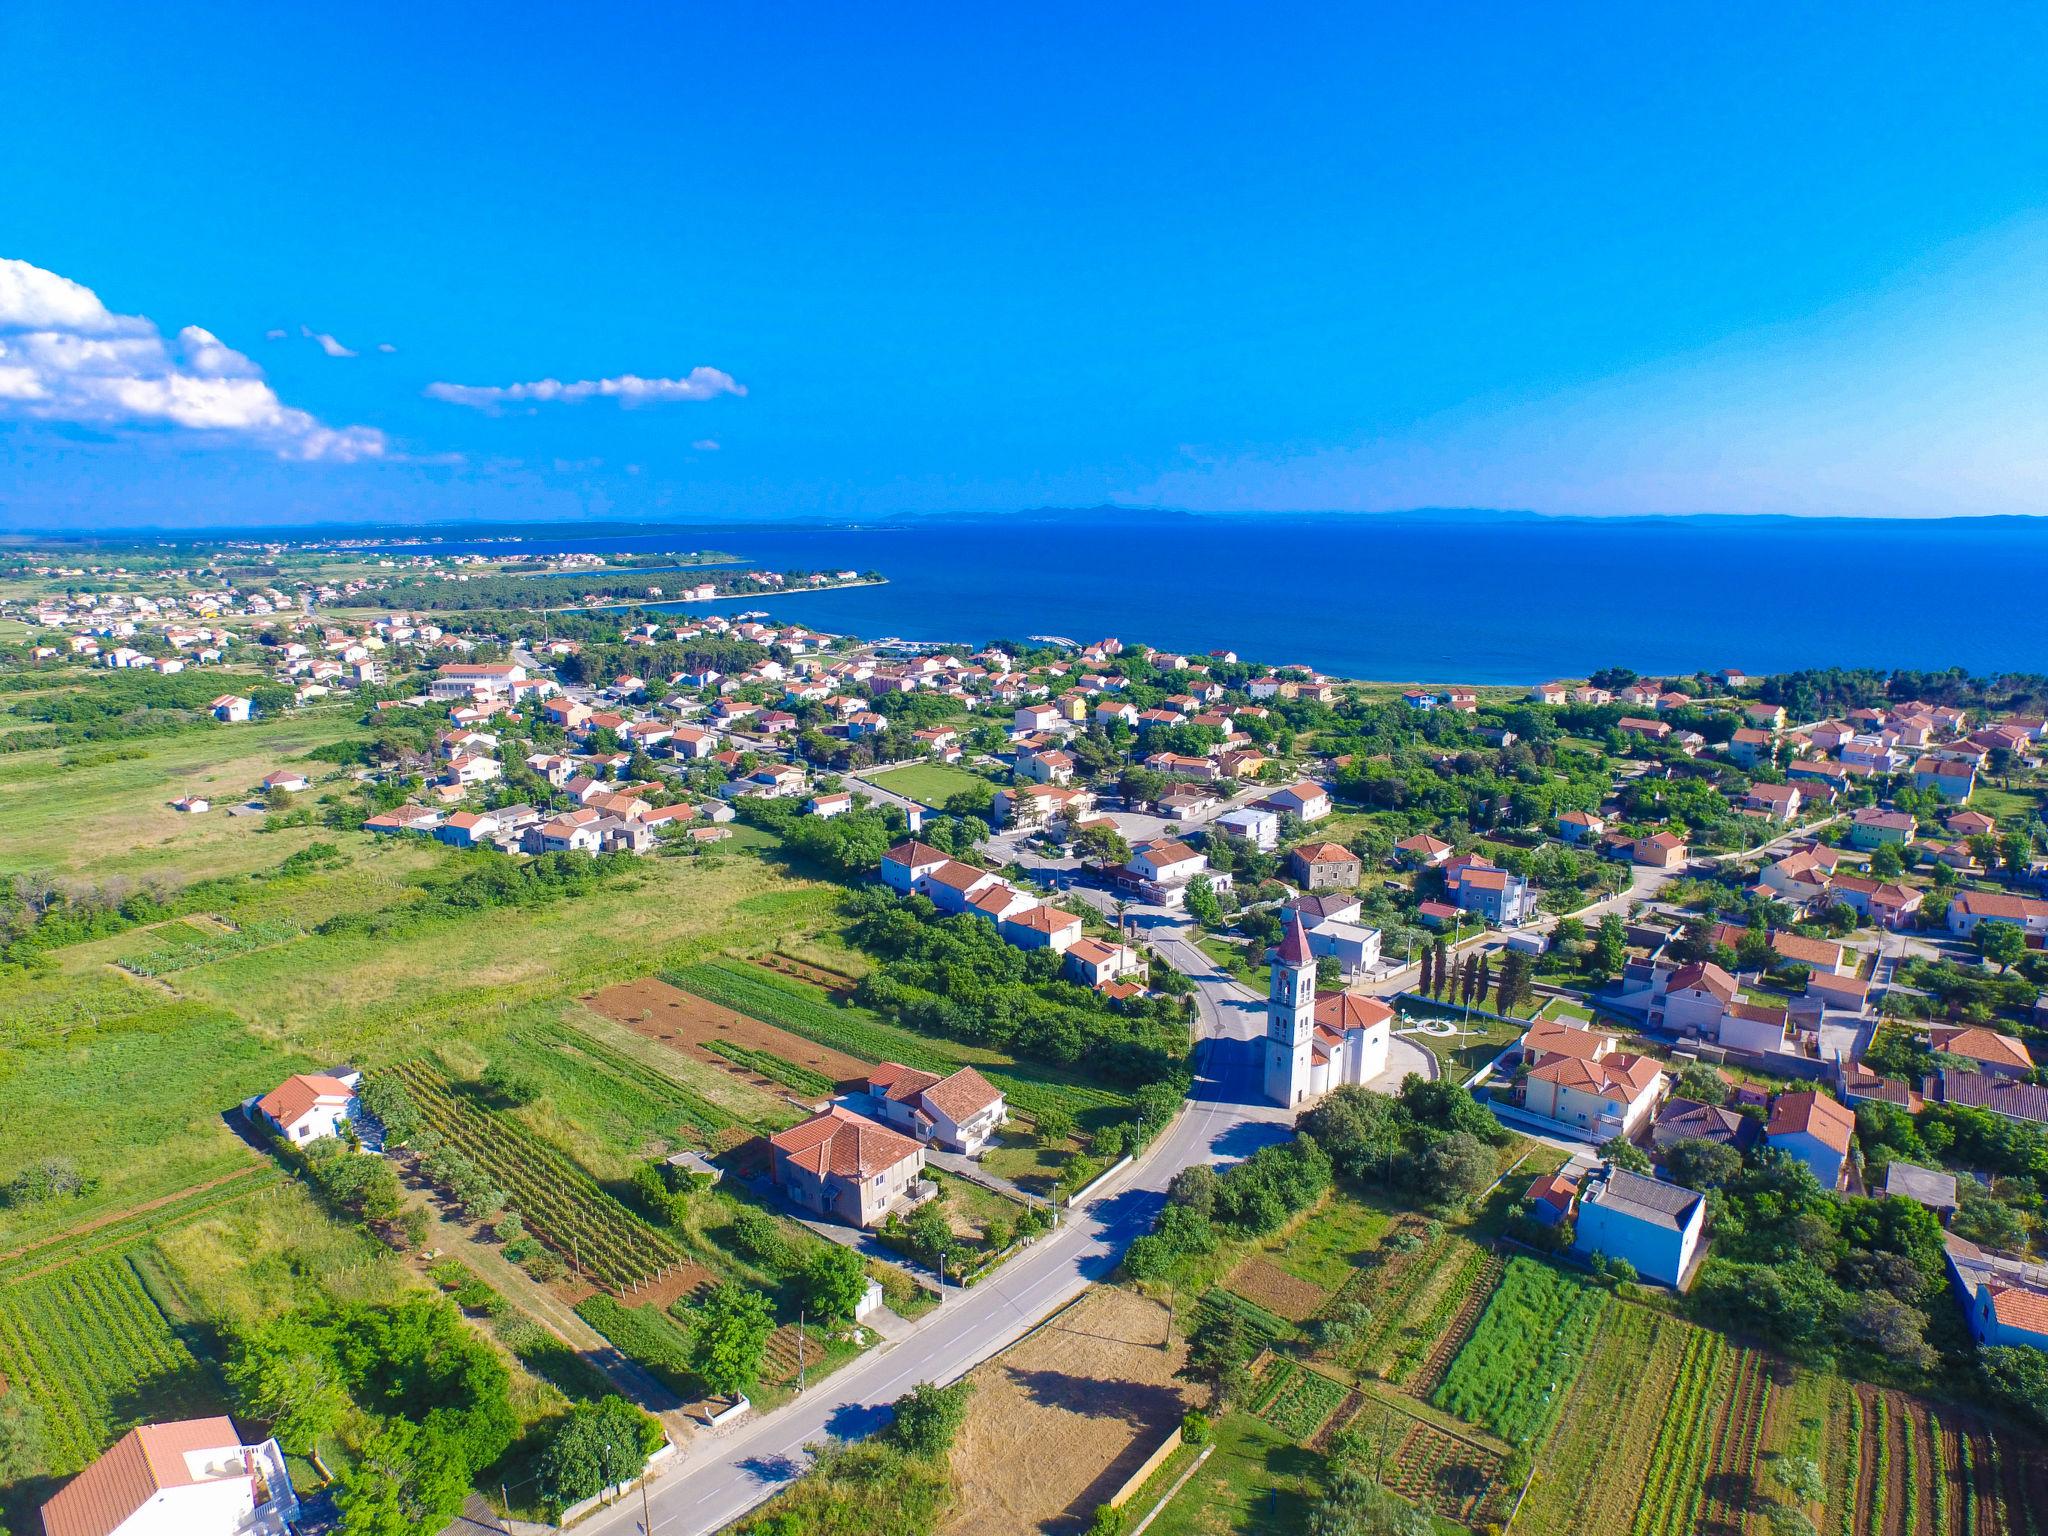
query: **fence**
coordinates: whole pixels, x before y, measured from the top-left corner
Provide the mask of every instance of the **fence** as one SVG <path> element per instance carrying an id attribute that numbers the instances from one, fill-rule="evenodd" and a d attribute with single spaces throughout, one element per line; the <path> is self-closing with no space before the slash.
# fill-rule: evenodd
<path id="1" fill-rule="evenodd" d="M 1177 1425 L 1160 1444 L 1106 1502 L 1110 1508 L 1120 1508 L 1141 1489 L 1150 1478 L 1179 1447 L 1182 1440 L 1182 1429 Z"/>

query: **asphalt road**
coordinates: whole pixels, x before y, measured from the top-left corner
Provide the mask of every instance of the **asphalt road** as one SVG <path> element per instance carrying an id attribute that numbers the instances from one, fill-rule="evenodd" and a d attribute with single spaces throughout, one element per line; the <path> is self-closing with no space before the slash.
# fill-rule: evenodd
<path id="1" fill-rule="evenodd" d="M 888 1423 L 890 1403 L 920 1381 L 948 1383 L 1022 1336 L 1048 1314 L 1112 1272 L 1127 1245 L 1150 1226 L 1173 1174 L 1192 1164 L 1235 1161 L 1290 1134 L 1290 1115 L 1259 1100 L 1262 1009 L 1243 988 L 1219 974 L 1206 955 L 1161 931 L 1161 951 L 1196 980 L 1201 1021 L 1193 1087 L 1183 1112 L 1140 1158 L 1109 1179 L 1083 1209 L 1065 1214 L 1059 1227 L 972 1290 L 954 1291 L 905 1338 L 872 1351 L 783 1408 L 724 1433 L 699 1436 L 648 1490 L 654 1532 L 664 1536 L 703 1536 L 735 1520 L 805 1470 L 806 1446 L 828 1438 L 859 1439 Z M 631 1493 L 578 1528 L 605 1536 L 641 1531 L 640 1497 Z M 1178 926 L 1172 916 L 1152 909 L 1144 915 L 1160 929 Z"/>

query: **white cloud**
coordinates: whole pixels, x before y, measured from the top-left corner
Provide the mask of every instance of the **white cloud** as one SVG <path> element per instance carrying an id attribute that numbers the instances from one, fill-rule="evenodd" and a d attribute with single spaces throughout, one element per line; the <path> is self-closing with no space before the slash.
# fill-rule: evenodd
<path id="1" fill-rule="evenodd" d="M 707 452 L 718 451 L 721 445 L 718 440 L 706 438 L 694 441 L 691 445 L 693 449 Z"/>
<path id="2" fill-rule="evenodd" d="M 287 332 L 279 327 L 265 331 L 266 340 L 275 342 L 286 338 Z"/>
<path id="3" fill-rule="evenodd" d="M 376 345 L 376 350 L 381 353 L 388 354 L 394 353 L 398 350 L 393 344 L 386 342 L 381 342 Z"/>
<path id="4" fill-rule="evenodd" d="M 505 386 L 476 386 L 435 382 L 424 391 L 431 398 L 492 412 L 511 402 L 575 403 L 594 398 L 615 398 L 623 406 L 676 401 L 703 401 L 722 394 L 745 396 L 747 389 L 722 370 L 699 365 L 682 378 L 646 378 L 629 374 L 613 378 L 567 382 L 551 378 Z"/>
<path id="5" fill-rule="evenodd" d="M 0 413 L 97 428 L 177 428 L 257 444 L 286 458 L 352 460 L 384 454 L 384 435 L 368 427 L 329 428 L 308 413 L 282 404 L 253 362 L 199 326 L 186 326 L 175 337 L 175 350 L 148 318 L 111 313 L 89 288 L 23 261 L 0 257 Z"/>
<path id="6" fill-rule="evenodd" d="M 335 358 L 354 358 L 360 354 L 340 343 L 333 335 L 314 332 L 302 323 L 300 330 L 302 336 L 315 342 L 327 356 Z"/>

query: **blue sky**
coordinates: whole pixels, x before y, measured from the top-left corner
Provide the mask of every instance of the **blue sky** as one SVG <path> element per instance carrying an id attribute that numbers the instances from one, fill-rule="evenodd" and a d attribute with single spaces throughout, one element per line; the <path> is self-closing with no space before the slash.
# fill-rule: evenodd
<path id="1" fill-rule="evenodd" d="M 2047 509 L 2048 23 L 2039 9 L 1899 5 L 1830 15 L 1777 6 L 1256 8 L 1239 5 L 969 7 L 101 6 L 17 0 L 0 10 L 13 131 L 0 151 L 0 523 L 172 525 L 337 518 L 853 516 L 1107 502 L 1257 510 L 1483 505 L 1561 512 L 1982 513 Z"/>

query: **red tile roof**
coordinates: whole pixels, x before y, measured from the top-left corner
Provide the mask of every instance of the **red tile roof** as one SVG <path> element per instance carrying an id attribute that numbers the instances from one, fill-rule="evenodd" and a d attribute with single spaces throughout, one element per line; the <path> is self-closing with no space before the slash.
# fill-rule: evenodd
<path id="1" fill-rule="evenodd" d="M 1808 1134 L 1844 1156 L 1849 1152 L 1855 1125 L 1854 1115 L 1848 1108 L 1829 1096 L 1810 1091 L 1781 1094 L 1772 1107 L 1766 1130 L 1768 1136 Z"/>
<path id="2" fill-rule="evenodd" d="M 893 1167 L 920 1152 L 920 1144 L 912 1138 L 835 1106 L 810 1120 L 770 1138 L 771 1145 L 795 1165 L 821 1177 L 828 1173 L 849 1178 L 867 1178 Z"/>
<path id="3" fill-rule="evenodd" d="M 322 1074 L 295 1074 L 258 1101 L 258 1108 L 277 1123 L 288 1126 L 300 1118 L 322 1100 L 335 1099 L 345 1103 L 353 1097 L 353 1091 L 338 1079 Z"/>
<path id="4" fill-rule="evenodd" d="M 230 1418 L 222 1416 L 137 1427 L 126 1434 L 42 1507 L 44 1536 L 109 1536 L 163 1489 L 190 1486 L 197 1482 L 183 1459 L 188 1452 L 239 1448 L 242 1442 Z"/>

